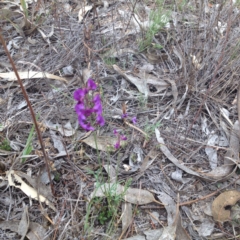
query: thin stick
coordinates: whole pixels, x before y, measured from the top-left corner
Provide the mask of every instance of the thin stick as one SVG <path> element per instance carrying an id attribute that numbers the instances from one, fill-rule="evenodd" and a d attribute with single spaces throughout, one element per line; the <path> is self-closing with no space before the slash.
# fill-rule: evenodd
<path id="1" fill-rule="evenodd" d="M 44 158 L 46 167 L 48 174 L 49 179 L 52 192 L 53 196 L 54 195 L 54 191 L 52 182 L 51 177 L 49 165 L 49 160 L 47 155 L 45 151 L 45 148 L 41 133 L 39 129 L 34 111 L 30 102 L 29 99 L 28 95 L 24 87 L 17 70 L 12 58 L 6 46 L 6 44 L 2 36 L 1 31 L 0 32 L 0 41 L 2 44 L 6 54 L 11 64 L 16 76 L 22 92 L 26 101 L 32 117 L 35 128 L 37 132 L 38 140 L 39 140 L 42 151 Z"/>
<path id="2" fill-rule="evenodd" d="M 133 125 L 126 121 L 125 120 L 125 124 L 126 124 L 131 127 L 145 135 L 146 138 L 148 136 L 147 133 L 146 133 L 137 127 Z"/>

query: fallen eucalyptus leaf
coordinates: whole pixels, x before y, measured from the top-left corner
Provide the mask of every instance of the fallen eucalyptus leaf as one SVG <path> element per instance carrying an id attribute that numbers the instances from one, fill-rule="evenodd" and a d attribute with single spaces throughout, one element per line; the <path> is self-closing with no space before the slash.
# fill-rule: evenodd
<path id="1" fill-rule="evenodd" d="M 92 6 L 84 6 L 80 8 L 78 14 L 78 20 L 79 18 L 78 22 L 80 23 L 83 19 L 86 13 L 92 9 L 94 7 Z"/>
<path id="2" fill-rule="evenodd" d="M 210 219 L 205 218 L 201 224 L 199 228 L 196 229 L 199 234 L 199 236 L 204 237 L 212 236 L 211 235 L 214 229 L 215 224 L 214 222 L 209 220 Z"/>
<path id="3" fill-rule="evenodd" d="M 169 195 L 164 192 L 158 192 L 158 195 L 157 196 L 160 201 L 164 204 L 167 212 L 167 217 L 168 225 L 172 225 L 175 219 L 175 217 L 177 213 L 176 210 L 177 212 L 177 207 L 174 201 Z"/>
<path id="4" fill-rule="evenodd" d="M 122 203 L 122 213 L 121 217 L 122 221 L 122 230 L 121 237 L 126 232 L 128 228 L 131 224 L 133 220 L 132 211 L 132 204 L 130 203 L 124 202 L 126 203 Z"/>
<path id="5" fill-rule="evenodd" d="M 150 96 L 157 96 L 159 95 L 161 91 L 165 90 L 169 85 L 165 80 L 158 78 L 151 74 L 149 74 L 145 72 L 141 72 L 137 75 L 135 76 L 131 74 L 128 74 L 116 65 L 113 65 L 114 70 L 119 74 L 122 76 L 131 83 L 135 85 L 139 91 L 145 95 L 145 97 Z M 149 88 L 149 84 L 152 84 L 157 90 L 157 92 L 153 93 L 152 94 Z"/>
<path id="6" fill-rule="evenodd" d="M 239 138 L 238 134 L 240 130 L 238 121 L 236 121 L 233 126 L 231 133 L 229 144 L 229 148 L 226 153 L 224 157 L 224 164 L 221 166 L 217 167 L 210 172 L 201 174 L 202 176 L 210 178 L 215 181 L 222 181 L 227 178 L 228 178 L 234 174 L 236 170 L 237 166 L 235 167 L 234 168 L 235 164 L 238 164 L 239 160 Z"/>
<path id="7" fill-rule="evenodd" d="M 20 189 L 23 192 L 29 197 L 30 197 L 33 199 L 38 200 L 42 202 L 45 202 L 49 207 L 55 211 L 56 211 L 55 207 L 54 206 L 47 198 L 42 195 L 37 193 L 36 189 L 33 188 L 27 184 L 22 180 L 20 176 L 17 175 L 17 172 L 13 171 L 15 170 L 11 170 L 6 172 L 6 177 L 8 180 L 8 182 L 9 186 L 13 186 Z"/>
<path id="8" fill-rule="evenodd" d="M 213 134 L 208 140 L 207 145 L 208 145 L 205 149 L 205 151 L 208 157 L 210 166 L 211 166 L 211 169 L 215 169 L 217 166 L 218 159 L 217 156 L 217 152 L 216 148 L 212 147 L 215 146 L 215 143 L 218 138 L 219 137 L 215 134 Z M 209 146 L 211 147 L 208 147 Z"/>
<path id="9" fill-rule="evenodd" d="M 58 151 L 59 152 L 64 152 L 66 151 L 63 143 L 59 135 L 56 134 L 55 131 L 54 131 L 50 129 L 50 135 L 53 142 L 54 146 Z"/>
<path id="10" fill-rule="evenodd" d="M 68 81 L 64 78 L 48 73 L 40 72 L 31 71 L 27 71 L 25 72 L 18 72 L 20 78 L 23 79 L 28 79 L 43 78 L 47 78 L 66 82 Z M 0 77 L 3 78 L 8 79 L 8 81 L 16 81 L 17 79 L 15 72 L 8 72 L 6 73 L 0 73 Z"/>
<path id="11" fill-rule="evenodd" d="M 25 206 L 22 216 L 22 217 L 19 223 L 18 228 L 18 229 L 17 233 L 22 236 L 21 240 L 23 240 L 25 237 L 28 231 L 29 227 L 29 223 L 28 208 L 29 207 Z"/>
<path id="12" fill-rule="evenodd" d="M 30 222 L 29 225 L 29 230 L 26 236 L 29 240 L 37 240 L 42 239 L 49 240 L 50 238 L 46 236 L 46 234 L 47 230 L 39 224 L 34 222 Z M 20 221 L 0 221 L 0 228 L 4 230 L 8 229 L 9 230 L 14 231 L 12 232 L 17 232 L 18 230 Z"/>
<path id="13" fill-rule="evenodd" d="M 95 137 L 92 135 L 90 135 L 90 136 L 82 140 L 82 142 L 86 143 L 86 144 L 95 149 L 97 149 L 101 151 L 112 152 L 116 151 L 115 147 L 114 149 L 114 145 L 117 141 L 117 138 L 115 137 L 107 137 L 109 136 L 101 137 L 97 136 L 95 141 Z M 120 144 L 121 147 L 123 147 L 125 146 L 127 141 L 121 141 Z M 97 146 L 96 144 L 97 142 Z"/>
<path id="14" fill-rule="evenodd" d="M 166 146 L 164 141 L 160 134 L 160 132 L 156 127 L 155 132 L 157 140 L 160 144 L 160 148 L 164 155 L 173 163 L 179 168 L 186 172 L 195 176 L 201 176 L 198 173 L 193 171 L 187 167 L 182 164 L 174 157 Z"/>
<path id="15" fill-rule="evenodd" d="M 45 123 L 44 124 L 49 128 L 53 130 L 58 131 L 64 136 L 69 137 L 75 134 L 76 131 L 78 127 L 78 126 L 77 124 L 75 128 L 72 127 L 72 126 L 69 120 L 63 127 L 62 125 L 57 123 L 58 124 L 54 124 L 50 121 L 45 121 Z"/>

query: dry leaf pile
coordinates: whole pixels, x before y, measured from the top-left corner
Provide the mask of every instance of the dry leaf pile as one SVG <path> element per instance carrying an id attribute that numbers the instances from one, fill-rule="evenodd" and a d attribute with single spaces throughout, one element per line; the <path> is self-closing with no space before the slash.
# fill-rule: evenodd
<path id="1" fill-rule="evenodd" d="M 1 44 L 0 52 L 0 239 L 146 239 L 151 240 L 240 239 L 239 213 L 240 191 L 239 183 L 240 89 L 239 75 L 240 69 L 240 1 L 154 1 L 81 1 L 26 1 L 0 1 L 0 15 L 1 33 L 17 68 L 35 113 L 49 159 L 50 179 L 28 107 L 16 80 L 15 74 Z M 93 132 L 84 132 L 79 126 L 74 109 L 73 91 L 84 86 L 89 77 L 95 79 L 102 98 L 105 126 Z M 117 150 L 113 147 L 117 140 L 113 132 L 114 128 L 129 139 Z M 131 121 L 132 117 L 138 117 L 136 126 Z M 157 30 L 151 36 L 153 25 Z M 124 121 L 121 116 L 126 113 L 127 117 Z"/>

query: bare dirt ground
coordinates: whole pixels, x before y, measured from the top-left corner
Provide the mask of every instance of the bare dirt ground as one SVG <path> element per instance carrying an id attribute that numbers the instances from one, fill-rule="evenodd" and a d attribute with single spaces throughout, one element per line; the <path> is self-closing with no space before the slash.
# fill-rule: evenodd
<path id="1" fill-rule="evenodd" d="M 101 1 L 60 1 L 0 1 L 0 17 L 1 37 L 4 41 L 19 74 L 34 112 L 42 141 L 40 141 L 29 107 L 25 99 L 2 41 L 0 50 L 0 239 L 133 239 L 145 240 L 240 239 L 239 135 L 240 103 L 240 1 L 222 1 L 193 0 L 145 1 L 115 0 Z M 105 125 L 87 132 L 79 126 L 73 94 L 76 89 L 85 88 L 89 77 L 98 84 L 93 94 L 100 93 Z M 119 149 L 113 146 L 122 138 Z M 135 116 L 137 123 L 131 122 Z"/>

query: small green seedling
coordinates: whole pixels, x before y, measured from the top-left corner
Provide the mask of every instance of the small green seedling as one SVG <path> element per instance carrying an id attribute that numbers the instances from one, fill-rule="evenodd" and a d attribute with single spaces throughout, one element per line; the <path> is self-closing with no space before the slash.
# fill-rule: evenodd
<path id="1" fill-rule="evenodd" d="M 90 228 L 90 224 L 93 228 L 94 225 L 99 224 L 103 225 L 107 224 L 106 234 L 110 235 L 110 234 L 114 232 L 114 226 L 116 226 L 119 218 L 121 214 L 120 207 L 125 194 L 130 185 L 131 181 L 131 179 L 126 182 L 126 183 L 124 187 L 124 190 L 121 194 L 117 193 L 117 187 L 118 183 L 114 184 L 109 184 L 109 186 L 110 187 L 106 187 L 108 184 L 103 184 L 103 185 L 98 182 L 97 185 L 96 190 L 104 185 L 104 197 L 93 197 L 91 201 L 89 202 L 87 210 L 86 219 L 84 226 L 85 232 L 89 232 Z M 89 222 L 90 220 L 91 218 L 91 223 Z"/>
<path id="2" fill-rule="evenodd" d="M 28 12 L 27 5 L 25 0 L 20 0 L 21 6 L 22 7 L 25 18 L 28 19 Z"/>
<path id="3" fill-rule="evenodd" d="M 0 149 L 6 151 L 11 151 L 11 147 L 9 141 L 7 139 L 3 139 L 0 143 Z"/>
<path id="4" fill-rule="evenodd" d="M 146 49 L 151 45 L 153 38 L 160 30 L 164 28 L 164 27 L 169 21 L 169 12 L 163 7 L 164 5 L 164 1 L 162 0 L 156 0 L 156 9 L 150 12 L 149 20 L 150 24 L 147 30 L 144 35 L 144 37 L 141 42 L 140 40 L 139 49 L 140 51 L 144 51 Z"/>
<path id="5" fill-rule="evenodd" d="M 157 122 L 153 124 L 147 124 L 144 129 L 144 132 L 147 133 L 147 137 L 146 137 L 148 141 L 149 139 L 154 133 L 156 128 L 159 128 L 161 124 L 160 122 Z"/>
<path id="6" fill-rule="evenodd" d="M 25 155 L 29 155 L 32 151 L 33 150 L 32 143 L 32 142 L 34 135 L 35 126 L 33 125 L 30 131 L 27 141 L 26 145 L 22 153 L 23 157 Z M 26 160 L 26 158 L 22 158 L 22 162 L 23 164 Z"/>
<path id="7" fill-rule="evenodd" d="M 140 94 L 138 98 L 139 104 L 140 107 L 145 109 L 147 107 L 147 103 L 148 99 L 147 98 L 144 94 Z"/>
<path id="8" fill-rule="evenodd" d="M 115 64 L 116 64 L 116 59 L 112 57 L 106 57 L 103 59 L 106 65 L 111 66 Z"/>

